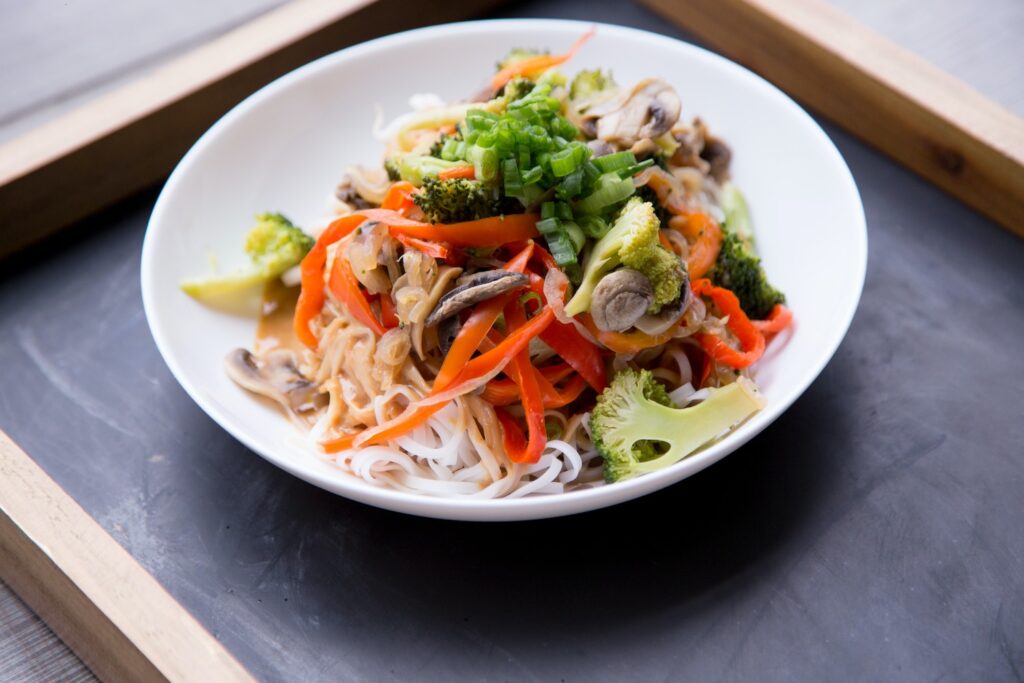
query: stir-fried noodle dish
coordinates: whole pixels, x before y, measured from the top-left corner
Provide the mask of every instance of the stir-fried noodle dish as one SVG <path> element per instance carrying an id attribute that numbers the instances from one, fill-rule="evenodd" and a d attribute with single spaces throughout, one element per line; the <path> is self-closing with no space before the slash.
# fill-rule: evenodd
<path id="1" fill-rule="evenodd" d="M 372 485 L 437 496 L 490 498 L 559 493 L 616 482 L 668 467 L 731 432 L 765 404 L 750 373 L 774 336 L 793 320 L 781 293 L 769 283 L 758 257 L 746 202 L 729 179 L 732 150 L 702 119 L 683 117 L 680 94 L 662 79 L 619 84 L 607 70 L 567 73 L 561 68 L 587 40 L 587 34 L 563 54 L 517 49 L 500 61 L 482 93 L 451 103 L 432 95 L 413 95 L 410 112 L 373 130 L 383 144 L 382 164 L 349 167 L 334 192 L 331 219 L 305 232 L 280 214 L 262 214 L 244 242 L 252 264 L 245 270 L 186 281 L 184 291 L 204 301 L 263 285 L 263 313 L 255 348 L 228 353 L 225 370 L 241 387 L 277 403 L 321 456 Z"/>

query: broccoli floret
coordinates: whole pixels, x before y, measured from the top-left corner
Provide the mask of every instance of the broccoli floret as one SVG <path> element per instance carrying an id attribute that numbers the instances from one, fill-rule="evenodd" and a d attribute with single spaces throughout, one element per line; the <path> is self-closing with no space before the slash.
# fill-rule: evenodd
<path id="1" fill-rule="evenodd" d="M 622 265 L 645 274 L 653 285 L 654 298 L 647 312 L 655 314 L 665 305 L 678 299 L 683 285 L 686 279 L 686 272 L 682 262 L 678 256 L 658 243 L 652 248 L 644 248 L 625 252 L 622 257 Z"/>
<path id="2" fill-rule="evenodd" d="M 646 184 L 636 188 L 636 195 L 643 201 L 651 203 L 654 209 L 660 225 L 666 225 L 669 218 L 671 217 L 667 209 L 661 204 L 656 192 L 648 185 Z M 655 161 L 657 165 L 659 157 L 655 156 Z"/>
<path id="3" fill-rule="evenodd" d="M 736 234 L 750 253 L 754 253 L 754 241 L 752 223 L 746 201 L 739 189 L 732 182 L 727 182 L 722 185 L 719 201 L 725 215 L 725 219 L 722 226 L 725 230 Z"/>
<path id="4" fill-rule="evenodd" d="M 662 469 L 681 460 L 702 446 L 746 419 L 763 407 L 763 402 L 750 381 L 743 378 L 722 388 L 710 389 L 708 398 L 695 406 L 681 409 L 673 406 L 662 386 L 656 382 L 650 371 L 626 369 L 615 375 L 612 383 L 599 396 L 588 421 L 595 446 L 602 456 L 605 481 L 614 482 Z"/>
<path id="5" fill-rule="evenodd" d="M 401 174 L 397 164 L 394 160 L 389 159 L 384 161 L 384 167 L 388 177 L 389 181 L 394 182 L 401 180 Z"/>
<path id="6" fill-rule="evenodd" d="M 596 242 L 585 265 L 581 283 L 565 308 L 567 314 L 574 316 L 589 310 L 594 289 L 602 277 L 622 264 L 639 271 L 650 279 L 655 291 L 655 298 L 648 312 L 655 313 L 663 306 L 677 299 L 686 276 L 682 262 L 673 254 L 660 245 L 658 235 L 660 226 L 652 204 L 635 197 L 627 202 L 607 234 Z"/>
<path id="7" fill-rule="evenodd" d="M 433 156 L 419 155 L 404 155 L 393 160 L 399 173 L 401 179 L 409 182 L 418 187 L 422 185 L 428 176 L 435 176 L 441 171 L 466 164 L 462 162 L 444 160 Z"/>
<path id="8" fill-rule="evenodd" d="M 457 131 L 454 134 L 442 133 L 433 144 L 428 152 L 429 156 L 437 158 L 442 158 L 442 151 L 448 140 L 460 140 L 461 136 Z"/>
<path id="9" fill-rule="evenodd" d="M 547 51 L 543 52 L 537 49 L 521 48 L 513 48 L 503 59 L 496 63 L 496 71 L 500 71 L 510 65 L 523 60 L 538 56 L 542 54 L 547 54 Z"/>
<path id="10" fill-rule="evenodd" d="M 605 90 L 617 87 L 610 71 L 606 74 L 599 69 L 593 70 L 585 70 L 578 73 L 574 78 L 570 87 L 570 99 L 574 100 L 585 99 L 590 97 Z"/>
<path id="11" fill-rule="evenodd" d="M 251 260 L 250 266 L 226 275 L 186 280 L 181 285 L 182 289 L 193 297 L 204 298 L 235 292 L 272 280 L 300 262 L 313 245 L 315 241 L 279 213 L 264 213 L 256 217 L 257 223 L 247 236 L 244 248 Z"/>
<path id="12" fill-rule="evenodd" d="M 435 223 L 450 223 L 475 220 L 497 215 L 523 212 L 521 204 L 514 199 L 503 197 L 493 189 L 478 181 L 463 179 L 453 179 L 441 180 L 431 177 L 426 177 L 420 191 L 413 195 L 413 200 L 423 211 L 429 221 Z"/>
<path id="13" fill-rule="evenodd" d="M 710 278 L 715 284 L 732 290 L 737 297 L 744 312 L 753 319 L 765 319 L 775 305 L 786 302 L 784 295 L 769 284 L 759 258 L 746 247 L 742 239 L 737 233 L 726 231 L 717 260 L 710 273 Z"/>
<path id="14" fill-rule="evenodd" d="M 510 80 L 501 90 L 499 98 L 502 102 L 502 106 L 497 107 L 504 110 L 508 103 L 513 102 L 522 98 L 529 94 L 535 88 L 536 84 L 530 79 L 521 77 L 517 77 Z"/>

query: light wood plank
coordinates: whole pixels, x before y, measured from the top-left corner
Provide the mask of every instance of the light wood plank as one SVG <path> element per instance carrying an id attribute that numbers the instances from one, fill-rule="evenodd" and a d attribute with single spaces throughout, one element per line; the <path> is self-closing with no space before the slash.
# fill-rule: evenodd
<path id="1" fill-rule="evenodd" d="M 464 0 L 442 3 L 407 3 L 402 0 L 295 0 L 178 58 L 144 76 L 18 138 L 0 146 L 0 258 L 38 240 L 71 223 L 157 182 L 164 177 L 195 139 L 225 111 L 266 82 L 318 56 L 374 36 L 426 24 L 464 18 L 494 4 L 497 0 Z"/>
<path id="2" fill-rule="evenodd" d="M 670 0 L 642 0 L 646 4 L 676 22 L 718 50 L 758 72 L 820 113 L 1018 234 L 1024 235 L 1024 121 L 958 80 L 819 0 L 689 0 L 685 4 Z"/>
<path id="3" fill-rule="evenodd" d="M 253 680 L 243 667 L 112 538 L 4 433 L 0 430 L 0 577 L 11 586 L 104 681 L 192 681 L 245 682 Z"/>

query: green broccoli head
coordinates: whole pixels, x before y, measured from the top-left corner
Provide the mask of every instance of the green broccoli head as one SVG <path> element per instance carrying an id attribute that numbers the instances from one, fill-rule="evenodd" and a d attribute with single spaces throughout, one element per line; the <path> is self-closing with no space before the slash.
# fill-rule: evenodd
<path id="1" fill-rule="evenodd" d="M 510 80 L 503 88 L 501 92 L 501 97 L 505 104 L 518 100 L 526 96 L 535 88 L 536 84 L 530 79 L 521 77 L 517 77 Z"/>
<path id="2" fill-rule="evenodd" d="M 763 402 L 750 381 L 743 378 L 734 383 L 718 389 L 710 389 L 708 398 L 693 407 L 675 408 L 664 389 L 647 370 L 624 369 L 617 374 L 611 383 L 598 397 L 589 419 L 589 425 L 595 447 L 603 458 L 604 476 L 607 482 L 619 481 L 662 469 L 676 463 L 738 424 L 763 407 Z"/>
<path id="3" fill-rule="evenodd" d="M 576 100 L 587 99 L 606 90 L 613 89 L 617 87 L 610 71 L 606 74 L 599 69 L 581 71 L 575 76 L 570 86 L 570 100 Z"/>
<path id="4" fill-rule="evenodd" d="M 732 290 L 736 295 L 744 312 L 753 319 L 762 319 L 767 317 L 775 305 L 785 302 L 785 296 L 769 283 L 759 259 L 746 247 L 742 238 L 738 233 L 727 231 L 723 238 L 718 258 L 709 275 L 715 284 Z"/>
<path id="5" fill-rule="evenodd" d="M 665 305 L 675 301 L 680 297 L 682 287 L 687 280 L 687 273 L 684 265 L 677 255 L 666 249 L 660 243 L 651 248 L 631 251 L 623 255 L 622 265 L 645 274 L 652 284 L 654 293 L 653 302 L 648 309 L 648 313 L 655 314 Z"/>
<path id="6" fill-rule="evenodd" d="M 394 160 L 389 159 L 384 161 L 384 168 L 390 182 L 395 182 L 401 180 L 401 174 L 397 164 Z"/>
<path id="7" fill-rule="evenodd" d="M 428 154 L 432 157 L 442 158 L 442 151 L 446 143 L 450 140 L 455 140 L 457 141 L 461 139 L 461 135 L 456 131 L 454 134 L 442 133 L 431 147 Z M 396 180 L 399 178 L 395 178 L 392 180 Z"/>
<path id="8" fill-rule="evenodd" d="M 650 279 L 655 291 L 655 298 L 648 312 L 655 313 L 666 304 L 678 299 L 687 275 L 681 261 L 673 254 L 661 246 L 659 240 L 660 225 L 651 203 L 635 197 L 627 202 L 607 233 L 596 242 L 585 265 L 581 283 L 565 308 L 567 314 L 574 316 L 589 310 L 594 289 L 602 278 L 620 265 L 625 265 L 642 273 Z"/>
<path id="9" fill-rule="evenodd" d="M 478 181 L 463 179 L 454 179 L 440 180 L 428 176 L 424 181 L 421 190 L 413 195 L 413 200 L 423 211 L 428 220 L 433 223 L 450 223 L 475 220 L 497 215 L 522 212 L 522 207 L 519 202 L 502 197 L 497 191 Z"/>
<path id="10" fill-rule="evenodd" d="M 300 262 L 316 242 L 279 213 L 265 213 L 256 216 L 257 224 L 247 235 L 244 247 L 252 262 L 249 266 L 225 275 L 185 280 L 181 286 L 185 292 L 197 298 L 204 298 L 227 294 L 249 288 L 272 280 Z"/>
<path id="11" fill-rule="evenodd" d="M 298 263 L 313 246 L 315 240 L 290 222 L 286 217 L 279 213 L 263 213 L 256 216 L 256 224 L 246 237 L 245 248 L 254 264 L 262 268 L 268 273 L 275 273 L 270 277 L 275 277 Z"/>

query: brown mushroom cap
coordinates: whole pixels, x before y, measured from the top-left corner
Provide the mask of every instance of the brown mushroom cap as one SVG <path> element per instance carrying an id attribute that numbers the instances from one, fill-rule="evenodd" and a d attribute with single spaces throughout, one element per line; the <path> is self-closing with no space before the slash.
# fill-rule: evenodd
<path id="1" fill-rule="evenodd" d="M 286 408 L 297 409 L 304 405 L 313 401 L 316 391 L 316 386 L 300 374 L 296 366 L 294 354 L 290 351 L 284 350 L 272 351 L 258 358 L 246 349 L 239 348 L 226 355 L 224 362 L 225 370 L 229 377 L 243 388 L 276 401 Z"/>
<path id="2" fill-rule="evenodd" d="M 598 105 L 587 111 L 586 119 L 596 120 L 596 137 L 625 148 L 644 138 L 655 138 L 670 130 L 677 123 L 681 110 L 681 101 L 673 88 L 659 79 L 645 79 L 636 84 L 633 89 L 609 102 Z"/>
<path id="3" fill-rule="evenodd" d="M 590 312 L 596 326 L 604 331 L 622 332 L 633 326 L 638 319 L 644 315 L 654 298 L 653 288 L 649 279 L 641 273 L 635 270 L 625 268 L 610 273 L 600 280 L 593 293 Z"/>
<path id="4" fill-rule="evenodd" d="M 463 283 L 443 295 L 424 322 L 428 326 L 432 326 L 470 306 L 523 286 L 530 281 L 525 274 L 502 270 L 491 270 L 479 272 L 467 277 Z"/>

